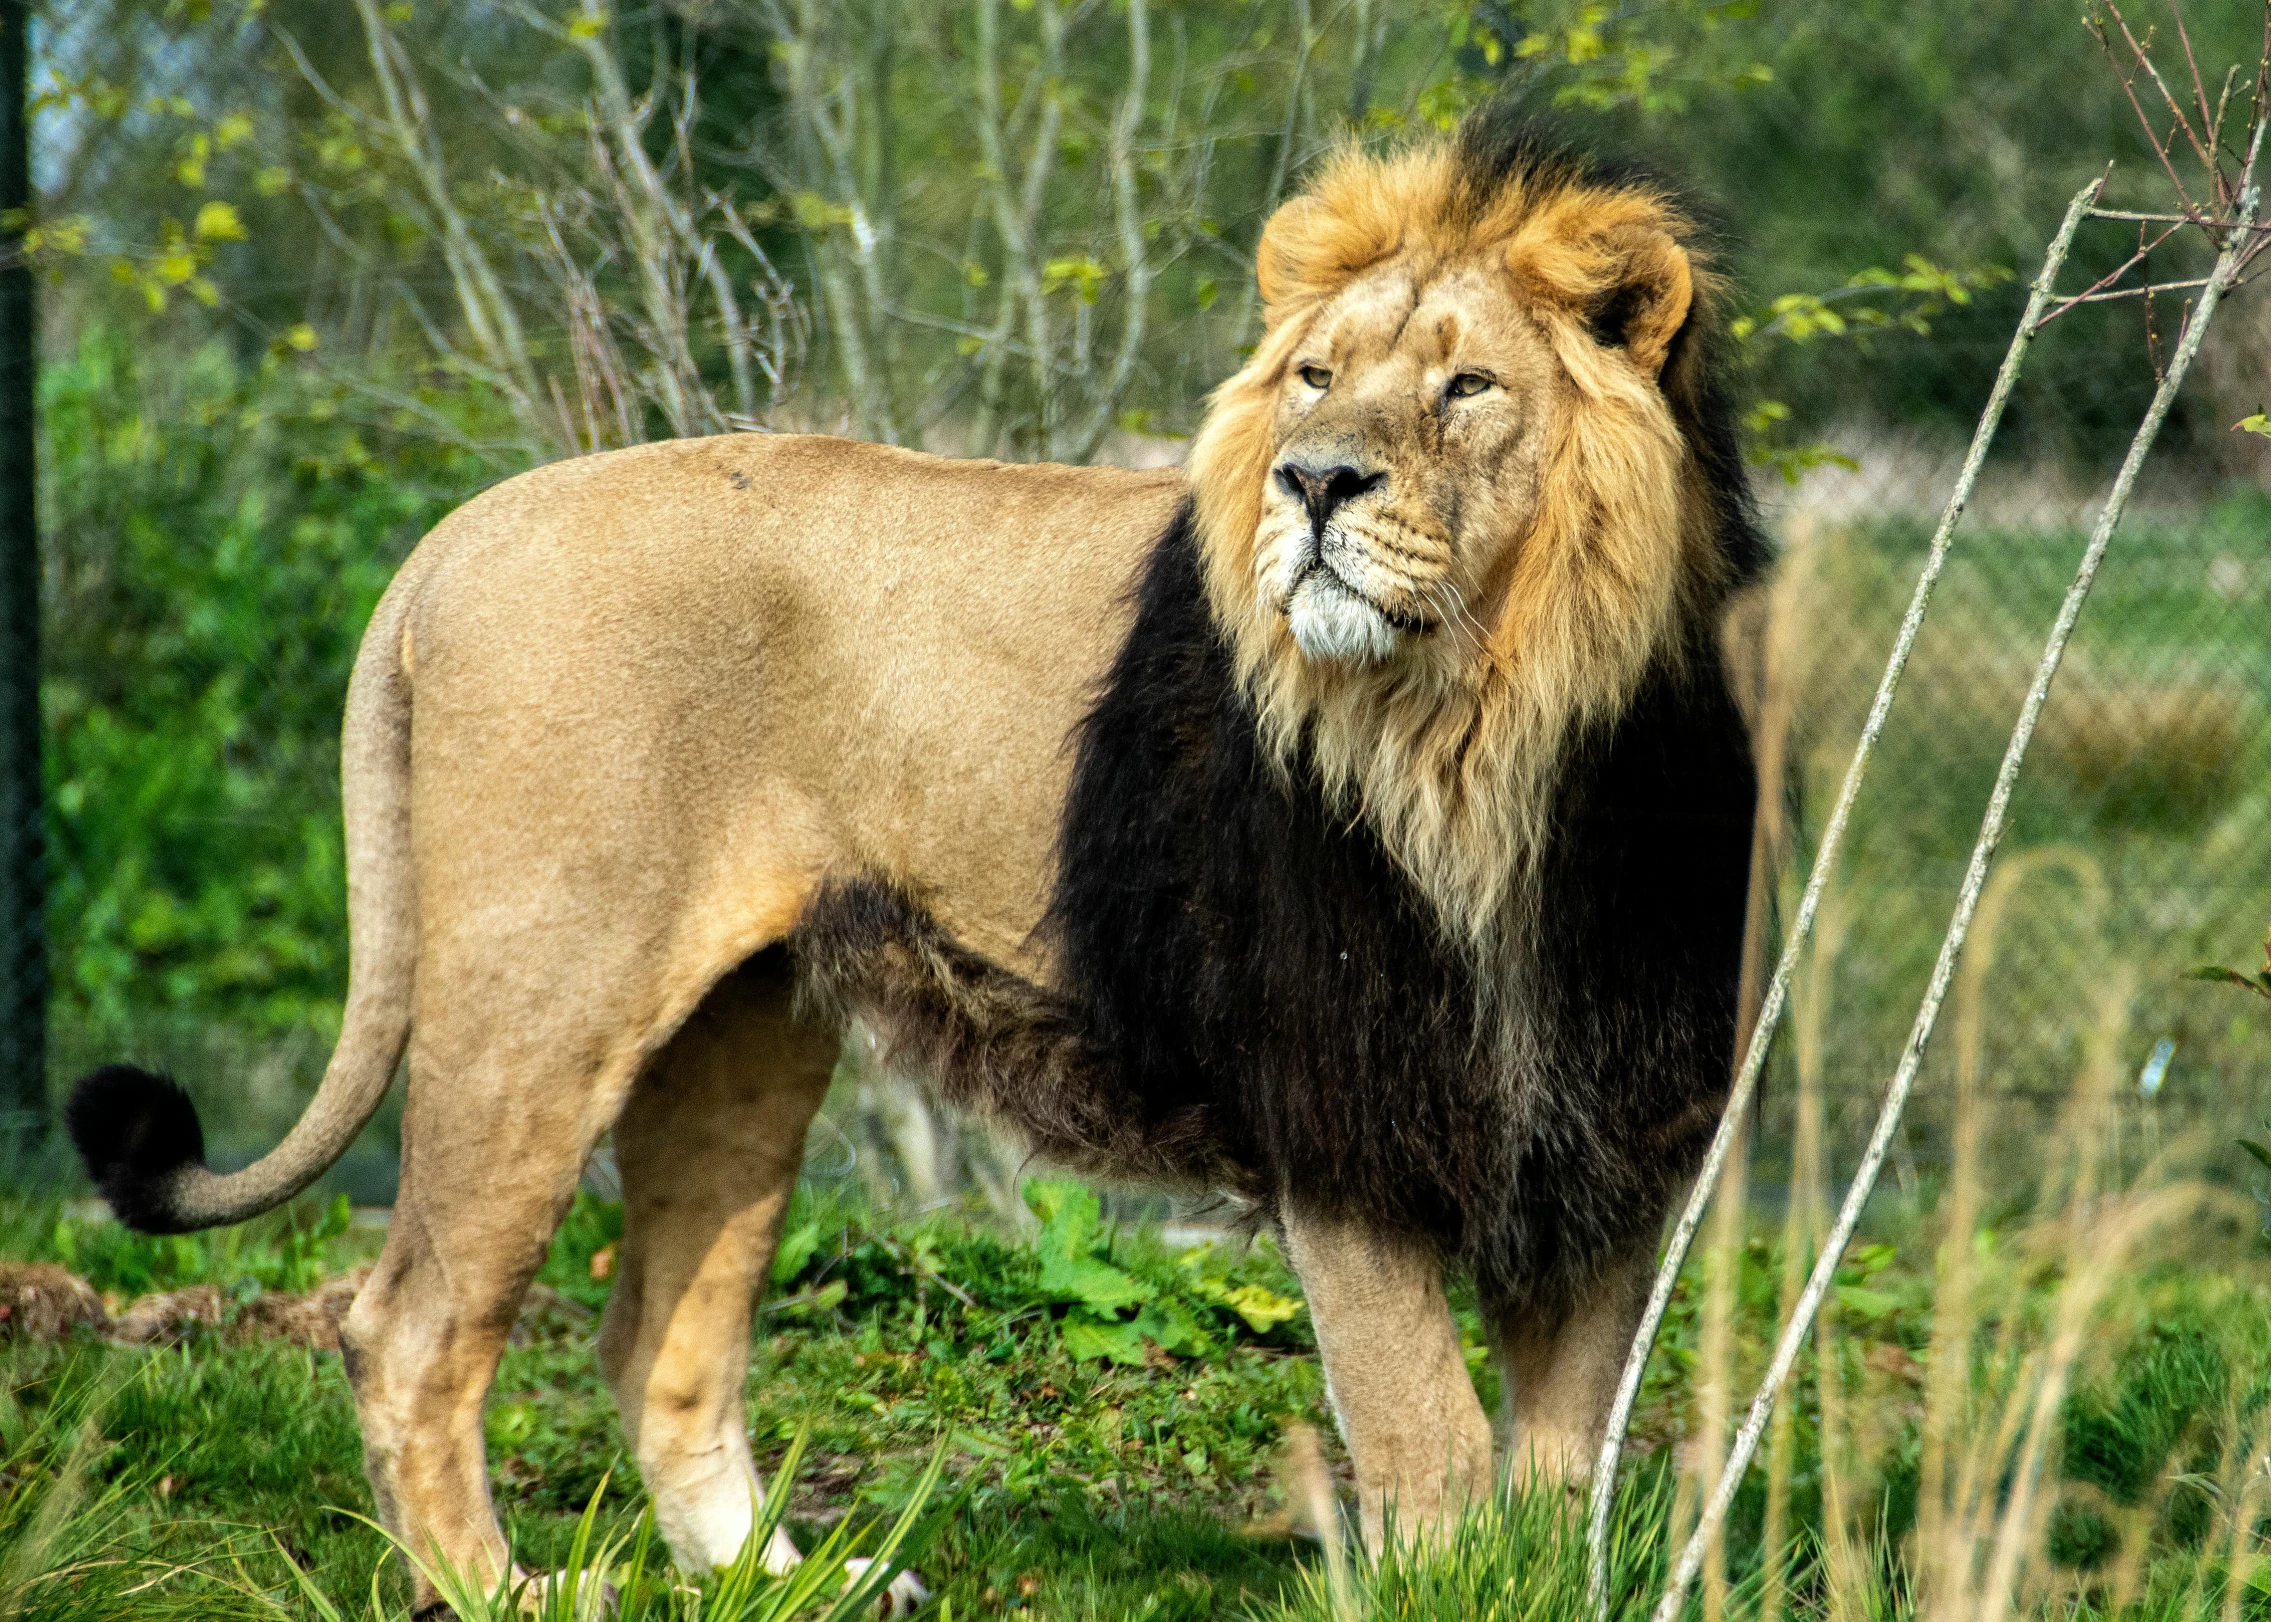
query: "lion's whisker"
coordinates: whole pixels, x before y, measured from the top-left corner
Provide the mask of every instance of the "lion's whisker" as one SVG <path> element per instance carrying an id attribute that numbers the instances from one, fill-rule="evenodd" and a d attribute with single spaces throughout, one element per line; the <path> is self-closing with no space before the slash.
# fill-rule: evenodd
<path id="1" fill-rule="evenodd" d="M 1471 644 L 1471 650 L 1477 657 L 1487 661 L 1492 657 L 1486 630 L 1449 581 L 1439 580 L 1433 583 L 1426 595 L 1441 609 L 1444 622 L 1456 632 L 1463 632 Z"/>

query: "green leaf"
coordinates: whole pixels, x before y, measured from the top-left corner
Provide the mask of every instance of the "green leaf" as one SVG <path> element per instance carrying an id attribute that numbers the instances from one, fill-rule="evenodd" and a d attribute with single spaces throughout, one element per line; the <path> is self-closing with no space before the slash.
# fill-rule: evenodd
<path id="1" fill-rule="evenodd" d="M 1189 1307 L 1170 1297 L 1144 1305 L 1133 1321 L 1133 1327 L 1139 1335 L 1152 1341 L 1166 1351 L 1182 1355 L 1202 1355 L 1211 1349 L 1211 1342 L 1199 1320 Z"/>
<path id="2" fill-rule="evenodd" d="M 2268 1170 L 2271 1170 L 2271 1147 L 2262 1142 L 2242 1138 L 2234 1140 L 2237 1146 L 2249 1154 Z"/>
<path id="3" fill-rule="evenodd" d="M 1896 1298 L 1887 1293 L 1856 1285 L 1836 1286 L 1835 1294 L 1842 1309 L 1852 1317 L 1865 1321 L 1875 1320 L 1886 1316 L 1896 1309 L 1898 1303 Z"/>
<path id="4" fill-rule="evenodd" d="M 1044 1256 L 1039 1281 L 1041 1291 L 1051 1299 L 1074 1303 L 1100 1315 L 1109 1315 L 1152 1298 L 1153 1289 L 1112 1264 L 1090 1257 Z"/>
<path id="5" fill-rule="evenodd" d="M 2271 438 L 2271 415 L 2260 409 L 2233 425 L 2234 430 Z"/>
<path id="6" fill-rule="evenodd" d="M 203 204 L 196 215 L 193 227 L 194 236 L 201 241 L 243 241 L 248 235 L 236 207 L 226 202 L 215 200 Z"/>
<path id="7" fill-rule="evenodd" d="M 1142 1367 L 1145 1361 L 1142 1337 L 1134 1323 L 1097 1323 L 1087 1318 L 1067 1318 L 1062 1327 L 1062 1341 L 1068 1354 L 1080 1361 L 1107 1360 L 1127 1366 Z"/>
<path id="8" fill-rule="evenodd" d="M 2267 999 L 2271 999 L 2271 970 L 2266 970 L 2263 974 L 2251 976 L 2236 970 L 2216 965 L 2204 965 L 2189 971 L 2185 978 L 2212 983 L 2226 983 L 2239 986 Z"/>
<path id="9" fill-rule="evenodd" d="M 822 1235 L 819 1223 L 808 1221 L 783 1237 L 776 1249 L 771 1271 L 772 1282 L 778 1286 L 785 1286 L 799 1275 L 820 1247 Z"/>
<path id="10" fill-rule="evenodd" d="M 1304 1310 L 1304 1303 L 1296 1297 L 1279 1295 L 1258 1284 L 1248 1284 L 1224 1290 L 1221 1302 L 1239 1315 L 1256 1333 L 1266 1333 L 1277 1325 L 1290 1320 Z"/>
<path id="11" fill-rule="evenodd" d="M 1101 1205 L 1094 1191 L 1071 1181 L 1037 1181 L 1026 1183 L 1023 1193 L 1027 1205 L 1043 1223 L 1034 1248 L 1043 1255 L 1082 1256 L 1094 1250 L 1101 1233 Z"/>

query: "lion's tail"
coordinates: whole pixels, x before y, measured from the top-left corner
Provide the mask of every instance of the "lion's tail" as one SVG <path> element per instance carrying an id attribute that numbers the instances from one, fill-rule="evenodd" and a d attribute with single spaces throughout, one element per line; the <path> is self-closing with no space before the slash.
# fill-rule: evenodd
<path id="1" fill-rule="evenodd" d="M 171 1080 L 128 1065 L 105 1065 L 78 1082 L 67 1109 L 67 1128 L 94 1181 L 120 1220 L 147 1233 L 184 1232 L 238 1222 L 277 1206 L 302 1191 L 340 1158 L 383 1101 L 408 1036 L 417 933 L 410 846 L 409 753 L 410 697 L 403 627 L 412 593 L 399 576 L 374 615 L 351 676 L 341 740 L 351 958 L 341 1033 L 316 1095 L 277 1148 L 241 1171 L 219 1175 L 205 1167 L 202 1130 L 189 1097 Z"/>

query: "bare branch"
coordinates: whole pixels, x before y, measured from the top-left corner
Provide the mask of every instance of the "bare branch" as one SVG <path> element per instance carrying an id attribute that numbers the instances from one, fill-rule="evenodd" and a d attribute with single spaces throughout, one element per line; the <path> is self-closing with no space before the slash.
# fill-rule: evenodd
<path id="1" fill-rule="evenodd" d="M 1146 0 L 1128 0 L 1129 65 L 1126 89 L 1114 125 L 1109 161 L 1114 191 L 1117 232 L 1125 267 L 1121 340 L 1110 375 L 1094 403 L 1089 420 L 1068 452 L 1072 460 L 1084 463 L 1094 455 L 1135 372 L 1143 343 L 1151 276 L 1139 206 L 1134 148 L 1149 87 L 1150 53 Z"/>
<path id="2" fill-rule="evenodd" d="M 2124 72 L 2115 57 L 2111 41 L 2101 25 L 2092 25 L 2129 101 L 2181 203 L 2188 212 L 2198 210 L 2168 154 L 2169 140 L 2158 135 L 2151 119 L 2134 91 L 2134 70 Z M 2107 8 L 2120 25 L 2123 36 L 2138 61 L 2149 67 L 2149 59 L 2129 31 L 2118 10 L 2109 2 Z M 2177 111 L 2177 123 L 2183 124 L 2182 113 Z"/>
<path id="3" fill-rule="evenodd" d="M 364 26 L 369 57 L 385 108 L 385 126 L 400 159 L 416 181 L 440 226 L 440 245 L 468 327 L 535 448 L 550 439 L 537 402 L 540 395 L 521 324 L 497 274 L 451 194 L 447 165 L 431 113 L 407 54 L 375 0 L 355 0 Z"/>
<path id="4" fill-rule="evenodd" d="M 2271 234 L 2271 224 L 2245 223 L 2196 215 L 2097 209 L 2091 211 L 2089 218 L 2110 220 L 2161 223 L 2192 224 L 2215 230 L 2232 230 Z"/>

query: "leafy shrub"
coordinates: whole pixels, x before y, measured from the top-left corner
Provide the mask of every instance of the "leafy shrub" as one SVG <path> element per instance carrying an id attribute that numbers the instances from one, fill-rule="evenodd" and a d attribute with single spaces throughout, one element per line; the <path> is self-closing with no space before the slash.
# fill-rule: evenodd
<path id="1" fill-rule="evenodd" d="M 335 1032 L 347 951 L 337 783 L 339 714 L 360 633 L 400 559 L 420 533 L 495 471 L 463 442 L 404 431 L 410 408 L 374 421 L 365 395 L 344 393 L 295 360 L 244 363 L 216 342 L 185 356 L 149 355 L 128 331 L 93 325 L 41 377 L 46 545 L 44 712 L 48 752 L 50 928 L 58 1010 L 121 1040 L 145 1007 L 271 1031 L 310 1023 Z M 483 408 L 478 394 L 433 386 L 416 405 L 473 425 Z"/>
<path id="2" fill-rule="evenodd" d="M 1306 1344 L 1303 1309 L 1288 1271 L 1264 1245 L 1239 1253 L 1214 1244 L 1172 1253 L 1145 1235 L 1116 1236 L 1105 1223 L 1098 1195 L 1077 1183 L 1038 1181 L 1025 1185 L 1025 1199 L 1041 1223 L 1029 1247 L 957 1220 L 885 1218 L 809 1184 L 797 1189 L 772 1268 L 769 1311 L 795 1319 L 913 1318 L 919 1333 L 941 1324 L 959 1334 L 1009 1318 L 1043 1317 L 1074 1360 L 1142 1367 L 1162 1353 L 1208 1359 L 1241 1340 L 1296 1348 Z M 624 1232 L 621 1206 L 579 1192 L 538 1280 L 590 1308 L 602 1306 L 613 1283 L 614 1249 Z"/>

